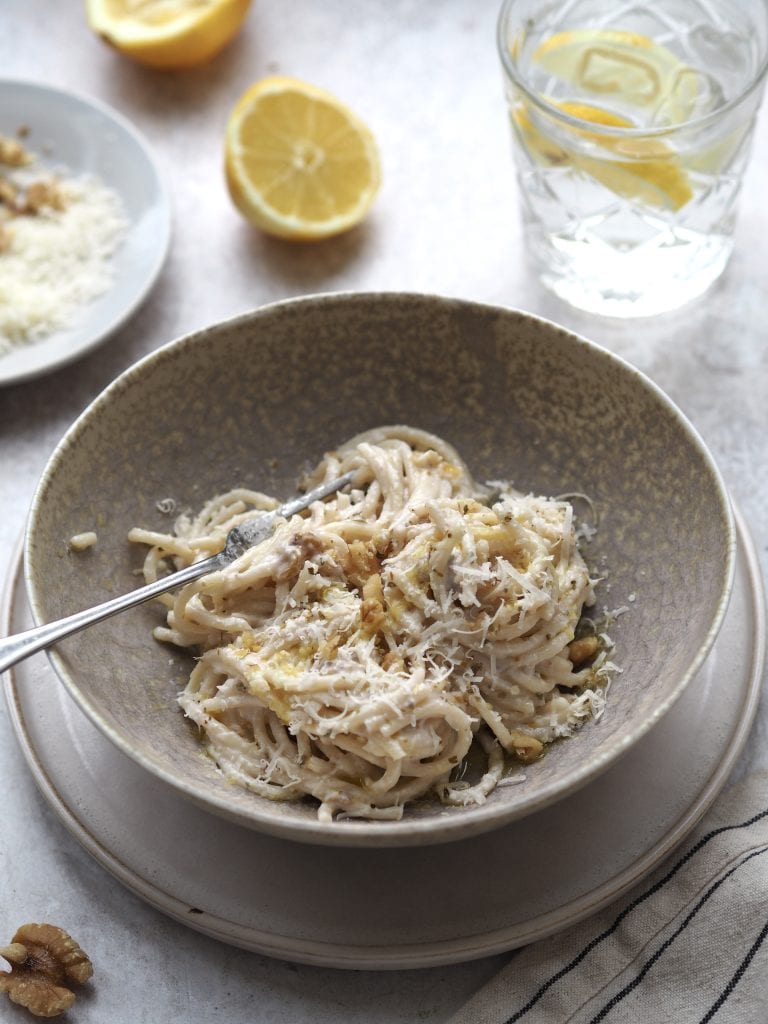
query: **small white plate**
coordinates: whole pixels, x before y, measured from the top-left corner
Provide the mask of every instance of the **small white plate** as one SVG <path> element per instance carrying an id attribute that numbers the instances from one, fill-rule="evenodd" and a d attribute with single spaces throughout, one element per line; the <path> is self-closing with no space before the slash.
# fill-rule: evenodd
<path id="1" fill-rule="evenodd" d="M 15 383 L 49 372 L 81 356 L 105 340 L 133 314 L 147 296 L 166 260 L 171 230 L 170 200 L 145 140 L 125 118 L 98 101 L 37 83 L 0 78 L 0 133 L 12 137 L 22 125 L 30 130 L 23 144 L 40 158 L 41 166 L 64 167 L 74 175 L 93 174 L 120 196 L 130 228 L 113 258 L 115 277 L 111 288 L 86 306 L 70 327 L 0 356 L 0 385 Z"/>
<path id="2" fill-rule="evenodd" d="M 207 814 L 123 755 L 78 709 L 41 653 L 5 675 L 5 694 L 21 749 L 41 791 L 65 825 L 98 862 L 135 893 L 171 917 L 217 939 L 278 958 L 324 966 L 364 969 L 397 969 L 433 966 L 492 955 L 560 931 L 608 904 L 659 864 L 699 821 L 728 778 L 746 741 L 759 699 L 765 651 L 765 612 L 759 566 L 747 531 L 737 513 L 739 540 L 734 590 L 726 617 L 710 656 L 665 717 L 610 769 L 569 797 L 496 831 L 438 846 L 393 849 L 314 846 L 270 837 Z M 19 566 L 5 593 L 8 606 L 0 625 L 15 633 L 32 625 Z"/>

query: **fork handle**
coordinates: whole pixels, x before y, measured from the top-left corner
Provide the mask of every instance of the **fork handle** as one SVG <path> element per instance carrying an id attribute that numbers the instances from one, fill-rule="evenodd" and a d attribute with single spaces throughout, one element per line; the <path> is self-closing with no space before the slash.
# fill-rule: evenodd
<path id="1" fill-rule="evenodd" d="M 219 566 L 218 555 L 214 555 L 130 592 L 66 617 L 0 640 L 0 673 L 33 654 L 89 626 L 137 605 L 144 603 L 169 591 L 197 579 Z"/>

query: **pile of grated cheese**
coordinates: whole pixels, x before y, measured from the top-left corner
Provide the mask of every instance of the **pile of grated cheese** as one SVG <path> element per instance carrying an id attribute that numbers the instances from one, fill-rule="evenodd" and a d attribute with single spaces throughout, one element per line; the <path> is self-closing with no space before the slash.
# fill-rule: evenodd
<path id="1" fill-rule="evenodd" d="M 31 211 L 19 211 L 7 206 L 0 210 L 3 244 L 0 248 L 0 356 L 20 346 L 34 342 L 71 325 L 82 308 L 109 289 L 114 279 L 112 257 L 124 239 L 128 224 L 120 197 L 92 174 L 67 178 L 64 174 L 46 173 L 43 180 L 54 185 L 61 202 L 43 205 Z M 34 154 L 25 154 L 29 157 L 19 166 L 1 166 L 2 179 L 22 195 L 41 175 Z"/>

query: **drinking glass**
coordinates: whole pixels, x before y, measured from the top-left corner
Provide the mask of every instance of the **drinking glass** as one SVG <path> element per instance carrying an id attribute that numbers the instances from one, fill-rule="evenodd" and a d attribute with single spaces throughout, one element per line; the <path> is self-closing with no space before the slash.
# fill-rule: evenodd
<path id="1" fill-rule="evenodd" d="M 768 64 L 768 0 L 651 0 L 645 3 L 596 0 L 505 0 L 498 23 L 498 45 L 504 74 L 527 249 L 546 285 L 572 305 L 596 313 L 623 317 L 649 315 L 673 309 L 701 294 L 723 272 L 732 251 L 735 215 Z"/>

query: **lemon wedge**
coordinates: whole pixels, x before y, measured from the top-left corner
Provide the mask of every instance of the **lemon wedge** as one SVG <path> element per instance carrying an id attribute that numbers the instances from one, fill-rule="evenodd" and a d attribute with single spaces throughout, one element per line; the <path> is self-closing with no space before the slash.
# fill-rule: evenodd
<path id="1" fill-rule="evenodd" d="M 282 76 L 272 76 L 255 83 L 238 101 L 228 119 L 225 141 L 225 174 L 232 201 L 249 221 L 266 232 L 280 237 L 305 240 L 326 238 L 354 227 L 366 216 L 380 186 L 380 162 L 375 140 L 367 126 L 332 94 L 305 82 Z"/>
<path id="2" fill-rule="evenodd" d="M 586 29 L 560 32 L 545 39 L 533 52 L 532 59 L 540 67 L 562 81 L 578 88 L 589 95 L 615 100 L 626 106 L 653 113 L 654 127 L 683 123 L 691 117 L 695 107 L 700 85 L 698 73 L 687 66 L 669 49 L 640 33 L 611 29 Z"/>
<path id="3" fill-rule="evenodd" d="M 553 166 L 561 165 L 579 168 L 617 195 L 653 206 L 677 211 L 694 197 L 688 177 L 677 156 L 665 143 L 653 138 L 618 136 L 576 126 L 568 127 L 567 131 L 573 134 L 575 145 L 588 141 L 612 153 L 605 159 L 586 154 L 578 149 L 565 146 L 544 134 L 533 122 L 525 106 L 521 103 L 513 109 L 513 121 L 528 151 L 538 162 Z M 624 117 L 591 105 L 566 101 L 550 101 L 565 113 L 596 126 L 631 128 L 633 123 Z"/>
<path id="4" fill-rule="evenodd" d="M 115 49 L 140 63 L 160 69 L 186 68 L 201 64 L 213 58 L 240 30 L 252 0 L 85 0 L 86 14 L 90 27 Z"/>

